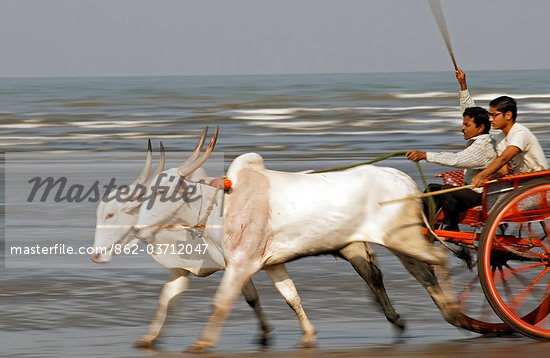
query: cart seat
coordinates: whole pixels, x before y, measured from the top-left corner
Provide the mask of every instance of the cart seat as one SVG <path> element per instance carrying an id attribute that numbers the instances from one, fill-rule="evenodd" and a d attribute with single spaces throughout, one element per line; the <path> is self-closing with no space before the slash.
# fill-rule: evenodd
<path id="1" fill-rule="evenodd" d="M 445 184 L 455 186 L 462 186 L 464 182 L 464 170 L 457 170 L 453 171 L 450 171 L 444 172 L 434 175 L 434 177 L 441 177 L 444 185 Z"/>
<path id="2" fill-rule="evenodd" d="M 460 214 L 459 215 L 459 221 L 461 224 L 473 226 L 477 226 L 485 220 L 485 214 L 481 205 L 473 208 L 471 208 L 464 212 Z"/>

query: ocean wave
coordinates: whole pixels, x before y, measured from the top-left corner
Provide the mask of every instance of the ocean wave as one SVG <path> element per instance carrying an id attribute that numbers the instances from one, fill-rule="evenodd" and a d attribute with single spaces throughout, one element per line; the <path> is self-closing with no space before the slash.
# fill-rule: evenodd
<path id="1" fill-rule="evenodd" d="M 13 123 L 11 124 L 0 124 L 0 128 L 17 129 L 31 129 L 49 127 L 55 127 L 60 125 L 52 124 L 48 124 L 28 123 Z"/>
<path id="2" fill-rule="evenodd" d="M 550 127 L 550 124 L 548 123 L 534 123 L 527 121 L 523 121 L 521 122 L 527 126 L 527 127 L 531 129 L 538 128 L 546 128 Z"/>
<path id="3" fill-rule="evenodd" d="M 261 115 L 257 115 L 239 116 L 231 117 L 232 119 L 243 120 L 254 120 L 265 121 L 280 120 L 296 118 L 294 116 L 286 115 L 271 115 L 267 114 L 263 115 L 259 114 Z"/>
<path id="4" fill-rule="evenodd" d="M 76 103 L 71 103 L 61 104 L 62 107 L 99 107 L 112 105 L 108 103 L 96 102 L 74 102 Z"/>
<path id="5" fill-rule="evenodd" d="M 391 130 L 369 131 L 359 131 L 355 132 L 343 131 L 327 131 L 305 132 L 271 133 L 255 133 L 252 135 L 259 136 L 277 136 L 282 135 L 286 136 L 293 135 L 300 135 L 298 136 L 306 135 L 310 136 L 321 135 L 342 135 L 346 136 L 350 135 L 376 135 L 399 134 L 425 134 L 442 133 L 447 132 L 447 129 L 438 129 L 418 130 Z M 388 137 L 388 140 L 392 140 L 392 139 Z"/>
<path id="6" fill-rule="evenodd" d="M 378 111 L 389 112 L 428 111 L 426 112 L 437 111 L 442 111 L 441 113 L 452 113 L 452 117 L 456 116 L 456 113 L 460 113 L 458 109 L 454 112 L 450 112 L 451 109 L 456 108 L 451 106 L 432 106 L 423 105 L 419 106 L 393 107 L 364 106 L 358 107 L 344 107 L 322 108 L 302 108 L 298 107 L 294 108 L 276 108 L 254 109 L 247 109 L 233 110 L 228 113 L 242 114 L 238 116 L 231 116 L 232 119 L 245 120 L 266 120 L 264 121 L 291 119 L 296 117 L 297 114 L 310 112 L 317 113 L 336 113 L 340 112 L 353 113 L 353 112 L 360 113 L 369 113 Z M 441 110 L 448 110 L 444 112 Z"/>
<path id="7" fill-rule="evenodd" d="M 353 127 L 367 127 L 371 126 L 375 124 L 386 124 L 400 121 L 397 119 L 372 119 L 368 118 L 370 119 L 365 119 L 355 120 L 350 123 L 346 123 L 346 126 Z"/>
<path id="8" fill-rule="evenodd" d="M 378 110 L 406 111 L 411 110 L 428 110 L 448 108 L 455 108 L 451 106 L 438 106 L 420 105 L 418 106 L 393 107 L 389 106 L 361 106 L 339 107 L 328 107 L 324 108 L 306 107 L 280 108 L 249 109 L 234 110 L 230 112 L 245 114 L 258 114 L 281 115 L 292 115 L 301 112 L 340 112 L 345 111 Z"/>
<path id="9" fill-rule="evenodd" d="M 143 117 L 153 117 L 180 116 L 188 113 L 178 112 L 162 112 L 140 113 L 123 113 L 125 112 L 117 113 L 89 112 L 32 112 L 28 113 L 23 113 L 19 115 L 26 117 L 82 117 L 105 118 L 110 118 L 127 117 L 131 118 L 136 117 L 136 118 Z"/>
<path id="10" fill-rule="evenodd" d="M 410 99 L 417 98 L 423 98 L 444 97 L 457 97 L 457 93 L 455 92 L 439 92 L 435 91 L 433 92 L 411 93 L 393 93 L 392 96 L 396 98 Z"/>
<path id="11" fill-rule="evenodd" d="M 31 140 L 44 140 L 46 141 L 66 138 L 57 136 L 53 137 L 45 136 L 5 136 L 1 139 L 3 139 L 3 141 L 10 141 Z"/>
<path id="12" fill-rule="evenodd" d="M 486 94 L 472 95 L 473 100 L 486 101 L 490 101 L 498 97 L 503 96 L 505 95 L 513 98 L 517 100 L 524 99 L 550 99 L 550 94 L 514 94 L 506 93 L 508 94 L 502 93 L 488 93 Z"/>
<path id="13" fill-rule="evenodd" d="M 46 144 L 46 142 L 38 142 L 26 141 L 22 140 L 24 141 L 19 141 L 17 144 L 17 146 L 23 146 L 23 147 L 27 146 L 42 145 Z M 0 142 L 0 146 L 10 146 L 15 145 L 12 143 L 4 143 Z M 26 137 L 25 139 L 27 139 Z"/>
<path id="14" fill-rule="evenodd" d="M 268 115 L 286 115 L 293 114 L 297 111 L 301 109 L 299 108 L 267 108 L 263 109 L 247 109 L 235 110 L 229 111 L 233 113 L 249 114 L 253 115 L 257 114 Z"/>
<path id="15" fill-rule="evenodd" d="M 422 105 L 424 106 L 419 106 L 397 107 L 357 107 L 360 109 L 364 108 L 367 109 L 372 109 L 376 108 L 378 110 L 401 111 L 426 111 L 437 110 L 447 108 L 452 108 L 454 107 L 446 106 L 428 106 Z"/>
<path id="16" fill-rule="evenodd" d="M 550 114 L 550 109 L 548 110 L 519 110 L 518 112 L 518 116 L 523 117 L 525 117 L 525 115 L 546 115 Z"/>
<path id="17" fill-rule="evenodd" d="M 418 124 L 426 124 L 439 125 L 443 123 L 444 124 L 456 125 L 461 124 L 462 121 L 457 118 L 459 117 L 453 118 L 441 118 L 437 117 L 439 118 L 420 119 L 416 118 L 403 118 L 399 120 L 405 123 Z"/>
<path id="18" fill-rule="evenodd" d="M 132 128 L 148 126 L 152 126 L 157 127 L 162 126 L 166 126 L 174 124 L 174 121 L 74 121 L 66 123 L 69 125 L 87 128 L 101 129 L 122 128 Z"/>
<path id="19" fill-rule="evenodd" d="M 328 128 L 337 124 L 341 124 L 341 121 L 335 120 L 330 121 L 306 121 L 284 122 L 251 122 L 248 124 L 264 127 L 279 129 L 300 129 L 307 130 L 311 128 L 318 129 L 321 127 Z"/>
<path id="20" fill-rule="evenodd" d="M 522 106 L 522 107 L 526 107 L 535 110 L 550 110 L 550 103 L 527 103 Z"/>
<path id="21" fill-rule="evenodd" d="M 152 117 L 169 116 L 174 115 L 174 113 L 164 112 L 161 112 L 157 113 L 124 113 L 108 114 L 104 114 L 102 115 L 108 118 L 127 117 Z"/>

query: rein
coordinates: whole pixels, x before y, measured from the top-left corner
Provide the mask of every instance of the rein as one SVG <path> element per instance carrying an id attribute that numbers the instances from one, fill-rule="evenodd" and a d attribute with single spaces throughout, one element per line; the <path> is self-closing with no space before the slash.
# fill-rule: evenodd
<path id="1" fill-rule="evenodd" d="M 212 181 L 208 184 L 202 184 L 205 185 L 210 186 L 216 188 L 215 192 L 210 201 L 210 203 L 206 210 L 206 211 L 203 217 L 198 221 L 197 226 L 203 231 L 206 227 L 206 223 L 208 219 L 209 218 L 214 206 L 216 205 L 218 201 L 217 196 L 220 190 L 222 190 L 223 186 L 224 185 L 219 182 L 224 179 L 223 178 L 222 176 L 222 178 L 218 178 Z M 221 209 L 223 212 L 223 205 Z"/>
<path id="2" fill-rule="evenodd" d="M 343 170 L 359 166 L 364 165 L 372 164 L 389 158 L 397 156 L 401 156 L 405 155 L 406 151 L 398 151 L 400 152 L 395 152 L 383 155 L 380 156 L 372 160 L 366 162 L 358 163 L 346 166 L 343 166 L 325 169 L 319 170 L 309 171 L 305 174 L 310 174 L 323 173 L 335 171 Z"/>
<path id="3" fill-rule="evenodd" d="M 346 166 L 335 167 L 326 169 L 316 170 L 306 172 L 306 174 L 324 173 L 343 170 L 363 165 L 367 165 L 371 164 L 387 159 L 398 156 L 404 156 L 406 153 L 406 151 L 399 151 L 382 155 L 371 160 L 370 161 L 358 163 Z M 433 222 L 435 214 L 435 201 L 431 196 L 429 199 L 429 221 L 433 226 Z M 426 192 L 429 193 L 429 188 L 419 162 L 415 162 L 416 165 L 423 183 Z"/>

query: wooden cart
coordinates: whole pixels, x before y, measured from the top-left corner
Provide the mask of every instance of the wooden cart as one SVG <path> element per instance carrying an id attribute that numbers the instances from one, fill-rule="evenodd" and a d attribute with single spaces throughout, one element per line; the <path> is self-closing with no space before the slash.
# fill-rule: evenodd
<path id="1" fill-rule="evenodd" d="M 482 206 L 467 210 L 460 221 L 460 231 L 440 230 L 444 215 L 441 210 L 436 216 L 435 233 L 448 244 L 459 246 L 473 257 L 477 256 L 477 264 L 472 270 L 468 270 L 461 259 L 452 258 L 451 275 L 455 289 L 459 294 L 463 312 L 471 326 L 471 330 L 479 333 L 503 335 L 515 331 L 539 340 L 550 340 L 550 171 L 508 176 L 484 187 Z M 439 175 L 445 177 L 447 172 Z"/>

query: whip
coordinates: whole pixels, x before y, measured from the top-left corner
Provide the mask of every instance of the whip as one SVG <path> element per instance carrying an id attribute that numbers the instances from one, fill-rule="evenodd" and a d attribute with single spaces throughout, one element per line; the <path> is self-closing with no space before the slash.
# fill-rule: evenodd
<path id="1" fill-rule="evenodd" d="M 439 0 L 428 0 L 431 10 L 438 25 L 442 36 L 446 45 L 448 51 L 453 63 L 455 70 L 459 69 L 458 68 L 454 56 L 449 36 L 445 19 L 442 9 L 441 4 Z"/>

